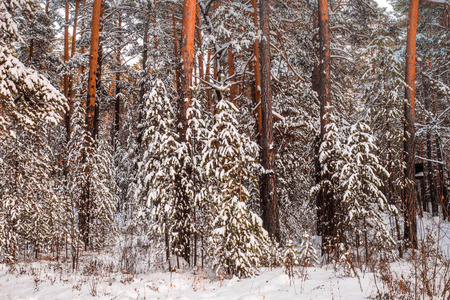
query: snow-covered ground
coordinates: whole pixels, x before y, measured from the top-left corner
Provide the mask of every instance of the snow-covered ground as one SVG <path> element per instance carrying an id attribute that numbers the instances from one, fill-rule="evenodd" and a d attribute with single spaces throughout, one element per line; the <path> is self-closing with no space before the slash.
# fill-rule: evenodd
<path id="1" fill-rule="evenodd" d="M 361 278 L 337 276 L 332 267 L 312 268 L 307 268 L 307 279 L 303 281 L 297 275 L 295 280 L 291 281 L 281 268 L 273 269 L 263 269 L 260 276 L 240 280 L 236 278 L 220 280 L 211 274 L 207 275 L 203 274 L 158 272 L 144 275 L 110 274 L 84 276 L 80 274 L 71 274 L 54 268 L 50 271 L 50 266 L 44 262 L 19 267 L 13 273 L 3 264 L 0 268 L 0 299 L 184 299 L 250 300 L 257 299 L 343 299 L 347 300 L 360 299 L 367 299 L 377 295 L 373 275 L 367 274 Z"/>
<path id="2" fill-rule="evenodd" d="M 321 265 L 304 269 L 300 268 L 293 281 L 287 276 L 282 268 L 261 269 L 260 275 L 253 278 L 240 279 L 236 278 L 228 279 L 219 278 L 211 269 L 193 271 L 188 268 L 174 272 L 166 271 L 168 266 L 151 267 L 150 261 L 154 261 L 154 249 L 143 250 L 134 244 L 119 238 L 115 245 L 99 253 L 91 252 L 83 254 L 77 272 L 71 272 L 70 260 L 64 262 L 46 259 L 30 262 L 20 262 L 10 266 L 0 263 L 0 299 L 31 299 L 35 300 L 66 299 L 168 299 L 195 300 L 199 299 L 238 300 L 272 299 L 276 300 L 303 299 L 375 299 L 380 295 L 390 295 L 392 299 L 397 299 L 395 295 L 400 295 L 406 300 L 412 293 L 426 298 L 426 287 L 433 288 L 433 295 L 450 295 L 446 290 L 449 269 L 450 245 L 450 223 L 428 215 L 418 221 L 418 237 L 425 242 L 430 235 L 434 241 L 425 248 L 418 250 L 415 263 L 411 258 L 411 252 L 406 253 L 403 259 L 393 261 L 387 266 L 363 266 L 363 270 L 355 268 L 359 275 L 355 277 L 344 277 L 342 268 L 335 269 L 332 265 Z M 130 246 L 138 274 L 132 275 L 120 272 L 121 258 L 125 245 Z M 438 246 L 444 255 L 438 259 L 433 253 Z M 428 272 L 426 277 L 429 282 L 424 284 L 422 274 L 424 270 Z M 382 283 L 381 276 L 388 277 L 387 285 Z M 368 271 L 373 267 L 377 270 L 377 275 Z M 422 260 L 424 253 L 429 255 L 428 260 Z"/>

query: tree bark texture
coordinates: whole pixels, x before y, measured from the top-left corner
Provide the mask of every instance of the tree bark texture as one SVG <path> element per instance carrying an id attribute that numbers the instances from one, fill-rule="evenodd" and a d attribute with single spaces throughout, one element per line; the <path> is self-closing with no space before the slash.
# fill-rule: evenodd
<path id="1" fill-rule="evenodd" d="M 196 0 L 184 0 L 182 23 L 181 48 L 181 57 L 182 61 L 180 83 L 180 96 L 178 100 L 179 114 L 179 136 L 180 142 L 184 143 L 188 142 L 186 134 L 188 122 L 187 110 L 190 104 L 192 95 L 190 88 L 192 81 L 192 76 L 194 61 L 195 27 L 196 17 L 196 9 L 197 5 Z M 182 180 L 181 176 L 190 176 L 189 170 L 186 170 L 186 174 L 177 174 L 178 196 L 177 212 L 175 217 L 179 226 L 174 230 L 178 233 L 177 248 L 180 254 L 190 265 L 190 200 L 182 184 Z M 181 165 L 185 165 L 182 161 Z"/>
<path id="2" fill-rule="evenodd" d="M 30 40 L 29 55 L 29 66 L 31 67 L 33 62 L 34 54 L 34 40 L 32 39 Z"/>
<path id="3" fill-rule="evenodd" d="M 148 68 L 147 63 L 148 57 L 149 39 L 148 35 L 149 31 L 150 13 L 150 7 L 148 7 L 148 17 L 144 25 L 143 40 L 142 63 L 142 72 L 143 72 L 141 80 L 139 95 L 140 102 L 139 109 L 139 117 L 138 124 L 142 124 L 144 119 L 145 99 L 144 101 L 145 89 L 144 78 L 146 77 Z M 142 144 L 143 132 L 143 128 L 139 128 L 137 136 L 138 144 Z"/>
<path id="4" fill-rule="evenodd" d="M 406 166 L 405 171 L 404 200 L 404 212 L 405 216 L 404 237 L 411 247 L 417 248 L 417 225 L 416 221 L 417 209 L 415 190 L 415 153 L 414 149 L 415 133 L 414 127 L 415 119 L 415 81 L 416 47 L 416 41 L 418 14 L 418 8 L 419 0 L 410 0 L 407 37 L 406 54 L 406 64 L 405 81 L 408 86 L 405 93 L 407 101 L 405 104 L 404 153 L 405 162 Z"/>
<path id="5" fill-rule="evenodd" d="M 449 219 L 449 214 L 450 204 L 448 194 L 448 188 L 446 182 L 444 171 L 444 164 L 441 146 L 441 138 L 439 134 L 437 134 L 436 137 L 436 143 L 437 159 L 439 162 L 443 162 L 438 165 L 439 170 L 438 175 L 438 181 L 440 185 L 440 190 L 439 201 L 441 204 L 443 209 L 443 213 L 444 219 L 450 220 Z"/>
<path id="6" fill-rule="evenodd" d="M 195 21 L 196 19 L 196 0 L 184 0 L 182 24 L 181 51 L 181 56 L 182 64 L 181 69 L 179 107 L 179 123 L 181 123 L 181 128 L 180 137 L 182 141 L 186 141 L 187 117 L 186 112 L 188 107 L 189 107 L 192 95 L 190 88 L 192 82 L 192 78 L 194 54 Z"/>
<path id="7" fill-rule="evenodd" d="M 262 38 L 260 42 L 261 78 L 261 112 L 262 120 L 261 143 L 261 161 L 264 172 L 261 179 L 261 203 L 263 226 L 268 232 L 271 238 L 280 243 L 280 233 L 278 212 L 279 208 L 276 186 L 276 173 L 273 128 L 272 106 L 271 87 L 270 56 L 270 41 L 269 18 L 270 10 L 268 0 L 260 0 L 260 24 L 262 32 Z"/>
<path id="8" fill-rule="evenodd" d="M 427 160 L 426 176 L 428 183 L 430 196 L 430 200 L 432 207 L 432 212 L 433 216 L 438 216 L 438 204 L 435 185 L 434 167 L 431 161 L 432 159 L 432 150 L 431 131 L 428 125 L 426 135 L 426 143 L 427 149 L 426 153 L 428 161 Z M 425 111 L 430 112 L 430 103 L 431 101 L 430 96 L 432 92 L 430 90 L 430 81 L 426 78 L 423 83 L 424 84 L 425 92 L 424 98 Z M 427 120 L 426 124 L 430 123 Z M 424 170 L 425 172 L 425 167 Z"/>
<path id="9" fill-rule="evenodd" d="M 318 90 L 319 90 L 320 114 L 320 144 L 324 143 L 324 139 L 326 132 L 326 125 L 330 122 L 328 121 L 331 104 L 331 79 L 330 56 L 330 40 L 329 17 L 328 0 L 319 0 L 318 4 L 319 44 L 319 75 L 318 73 L 319 83 Z M 328 252 L 332 251 L 334 241 L 337 236 L 337 230 L 336 225 L 337 221 L 335 217 L 336 213 L 336 204 L 334 203 L 333 196 L 328 186 L 324 185 L 320 190 L 317 201 L 319 226 L 322 237 L 322 253 Z M 320 174 L 321 182 L 328 180 L 328 174 Z M 321 172 L 322 168 L 319 162 L 319 168 L 318 172 Z"/>
<path id="10" fill-rule="evenodd" d="M 119 81 L 120 83 L 120 72 L 117 72 L 115 76 L 115 105 L 114 110 L 115 114 L 114 118 L 114 122 L 113 139 L 112 137 L 113 142 L 113 146 L 115 149 L 115 142 L 114 142 L 117 137 L 117 139 L 119 138 L 120 128 L 120 98 L 119 94 L 121 93 L 120 86 Z M 119 48 L 117 55 L 117 62 L 120 67 L 121 64 L 121 52 Z M 119 17 L 119 24 L 118 22 L 119 30 L 119 34 L 121 38 L 122 36 L 121 30 L 122 24 L 122 19 L 123 18 Z"/>
<path id="11" fill-rule="evenodd" d="M 255 79 L 255 100 L 256 110 L 257 132 L 260 134 L 262 130 L 262 126 L 261 107 L 260 103 L 261 101 L 261 80 L 260 61 L 259 46 L 258 41 L 255 41 L 253 45 L 253 50 L 255 61 L 254 65 Z M 258 24 L 257 5 L 257 0 L 252 0 L 253 14 L 253 20 L 255 28 L 259 28 Z"/>
<path id="12" fill-rule="evenodd" d="M 91 135 L 91 140 L 86 141 L 86 151 L 90 151 L 92 140 L 95 140 L 96 136 L 95 128 L 96 110 L 96 100 L 97 74 L 97 67 L 99 51 L 100 15 L 101 17 L 102 4 L 102 0 L 94 0 L 92 17 L 91 40 L 89 66 L 88 88 L 88 92 L 86 104 L 86 127 L 88 135 Z M 79 219 L 79 223 L 80 233 L 86 249 L 89 247 L 89 233 L 90 211 L 90 170 L 89 165 L 85 168 L 86 178 L 86 182 L 83 189 L 82 202 L 80 206 Z M 84 162 L 86 162 L 86 158 L 89 153 L 84 153 L 83 158 Z"/>
<path id="13" fill-rule="evenodd" d="M 229 77 L 231 77 L 235 75 L 235 61 L 232 47 L 229 47 L 228 52 L 228 63 L 229 73 L 228 71 Z M 230 97 L 233 103 L 235 104 L 236 102 L 236 86 L 234 83 L 231 87 L 230 93 Z M 235 82 L 235 78 L 231 78 L 230 82 L 231 81 L 233 83 Z M 230 40 L 231 42 L 231 37 Z"/>
<path id="14" fill-rule="evenodd" d="M 174 57 L 176 62 L 175 67 L 175 87 L 178 92 L 180 91 L 180 70 L 178 61 L 179 57 L 178 42 L 177 31 L 175 15 L 173 13 L 172 15 L 173 24 L 174 44 Z"/>
<path id="15" fill-rule="evenodd" d="M 72 44 L 70 57 L 72 58 L 74 55 L 76 51 L 76 38 L 77 32 L 78 18 L 79 14 L 80 0 L 76 0 L 76 4 L 73 29 L 72 40 Z M 73 95 L 73 77 L 71 74 L 69 77 L 69 99 L 70 103 L 72 103 Z"/>
<path id="16" fill-rule="evenodd" d="M 68 71 L 66 68 L 63 78 L 63 87 L 64 95 L 66 98 L 68 102 L 69 109 L 66 113 L 64 117 L 67 135 L 68 139 L 70 136 L 70 125 L 71 121 L 70 121 L 72 110 L 72 104 L 69 97 L 69 78 Z M 69 60 L 69 28 L 68 24 L 69 20 L 69 3 L 70 2 L 66 1 L 65 8 L 65 21 L 66 21 L 64 33 L 64 61 L 66 64 Z"/>
<path id="17" fill-rule="evenodd" d="M 90 51 L 89 68 L 88 91 L 87 101 L 86 108 L 86 120 L 87 130 L 89 134 L 91 134 L 93 139 L 95 139 L 94 125 L 95 117 L 96 98 L 97 76 L 97 69 L 99 49 L 100 16 L 101 10 L 102 0 L 94 0 L 93 7 L 92 22 Z"/>

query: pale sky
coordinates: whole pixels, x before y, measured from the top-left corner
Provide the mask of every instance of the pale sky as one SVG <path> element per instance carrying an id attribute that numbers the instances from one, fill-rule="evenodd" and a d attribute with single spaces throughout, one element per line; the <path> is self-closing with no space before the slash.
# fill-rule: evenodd
<path id="1" fill-rule="evenodd" d="M 388 3 L 387 0 L 375 0 L 379 5 L 381 7 L 387 7 L 389 11 L 392 11 L 392 7 L 391 4 Z"/>

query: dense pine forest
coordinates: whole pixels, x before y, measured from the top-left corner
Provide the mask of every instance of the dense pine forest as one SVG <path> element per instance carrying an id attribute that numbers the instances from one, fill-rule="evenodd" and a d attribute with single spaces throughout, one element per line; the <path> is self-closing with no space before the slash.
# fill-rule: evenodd
<path id="1" fill-rule="evenodd" d="M 96 274 L 102 270 L 133 276 L 160 271 L 200 274 L 210 269 L 210 280 L 263 277 L 265 271 L 281 268 L 295 285 L 295 279 L 307 283 L 311 268 L 331 268 L 345 277 L 357 278 L 362 292 L 362 275 L 371 273 L 377 284 L 371 299 L 448 299 L 450 295 L 450 28 L 450 2 L 446 0 L 392 0 L 389 8 L 381 8 L 372 0 L 0 0 L 0 262 L 10 273 L 19 276 L 34 263 L 59 264 L 66 274 Z M 110 256 L 116 263 L 108 266 L 99 264 L 98 256 Z M 397 271 L 400 264 L 409 271 Z"/>

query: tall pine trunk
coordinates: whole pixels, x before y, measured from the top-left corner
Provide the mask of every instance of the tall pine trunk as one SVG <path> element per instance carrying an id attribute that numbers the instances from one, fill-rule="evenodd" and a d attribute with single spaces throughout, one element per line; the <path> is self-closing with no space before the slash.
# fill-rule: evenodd
<path id="1" fill-rule="evenodd" d="M 147 75 L 148 65 L 147 67 L 148 53 L 148 47 L 149 49 L 148 41 L 149 37 L 148 36 L 149 31 L 150 13 L 150 3 L 148 3 L 147 12 L 147 18 L 144 24 L 143 40 L 142 63 L 142 72 L 143 72 L 140 85 L 139 96 L 140 101 L 139 110 L 139 117 L 138 124 L 142 124 L 144 120 L 144 112 L 145 102 L 144 98 L 145 92 L 145 88 L 144 79 Z M 139 128 L 137 138 L 139 146 L 142 142 L 143 136 L 143 128 Z"/>
<path id="2" fill-rule="evenodd" d="M 410 0 L 406 52 L 406 64 L 405 81 L 408 86 L 406 90 L 405 116 L 404 139 L 405 176 L 404 195 L 404 212 L 405 216 L 404 233 L 404 238 L 412 248 L 417 248 L 417 221 L 416 223 L 417 208 L 415 190 L 415 153 L 414 149 L 415 131 L 414 127 L 415 119 L 415 75 L 416 53 L 416 41 L 418 14 L 418 8 L 419 0 Z"/>
<path id="3" fill-rule="evenodd" d="M 72 104 L 69 97 L 69 78 L 68 71 L 69 70 L 65 69 L 65 73 L 63 77 L 63 87 L 64 95 L 68 102 L 69 109 L 64 117 L 67 134 L 67 138 L 69 139 L 71 130 L 70 129 L 70 121 L 72 110 Z M 65 9 L 65 21 L 66 21 L 64 33 L 64 61 L 66 65 L 69 60 L 69 28 L 68 24 L 69 20 L 69 2 L 66 0 Z M 67 64 L 66 67 L 67 69 Z"/>
<path id="4" fill-rule="evenodd" d="M 80 2 L 80 0 L 77 0 L 76 3 L 74 21 L 72 37 L 71 53 L 70 55 L 71 59 L 74 55 L 76 51 L 76 40 L 78 21 Z M 71 74 L 69 77 L 69 101 L 72 102 L 74 92 L 73 91 L 73 77 Z"/>
<path id="5" fill-rule="evenodd" d="M 190 105 L 192 94 L 190 87 L 192 83 L 192 76 L 194 60 L 195 29 L 196 15 L 196 0 L 184 0 L 182 23 L 181 50 L 181 55 L 182 65 L 180 81 L 180 96 L 178 100 L 179 114 L 179 138 L 181 143 L 188 143 L 186 134 L 188 125 L 188 121 L 187 110 Z M 176 218 L 177 224 L 175 230 L 178 234 L 176 246 L 179 254 L 190 264 L 190 236 L 191 232 L 190 227 L 190 200 L 182 183 L 182 174 L 178 174 L 177 179 L 178 193 Z M 190 176 L 189 169 L 184 176 Z M 184 165 L 183 161 L 180 165 Z"/>
<path id="6" fill-rule="evenodd" d="M 88 93 L 86 107 L 86 121 L 87 129 L 88 133 L 92 135 L 92 139 L 95 139 L 94 125 L 96 101 L 97 74 L 99 50 L 100 17 L 101 11 L 102 0 L 94 0 L 93 7 L 92 21 L 91 38 L 90 53 L 89 66 L 88 89 Z"/>
<path id="7" fill-rule="evenodd" d="M 330 56 L 330 38 L 329 21 L 328 0 L 318 0 L 318 10 L 319 16 L 318 20 L 319 26 L 319 52 L 320 56 L 319 69 L 319 74 L 313 74 L 318 77 L 319 84 L 318 88 L 319 92 L 320 112 L 320 143 L 318 147 L 323 143 L 326 132 L 326 125 L 329 123 L 328 116 L 331 106 L 331 79 Z M 323 185 L 317 198 L 318 220 L 318 232 L 322 237 L 322 253 L 329 252 L 337 235 L 335 215 L 336 209 L 332 194 L 328 186 Z M 328 180 L 327 174 L 321 174 L 322 167 L 319 161 L 318 165 L 321 183 Z"/>
<path id="8" fill-rule="evenodd" d="M 92 18 L 91 39 L 90 54 L 89 67 L 88 90 L 86 105 L 86 127 L 88 135 L 91 135 L 91 140 L 86 142 L 86 147 L 85 151 L 90 151 L 92 140 L 96 139 L 95 131 L 96 99 L 97 71 L 99 48 L 100 17 L 101 13 L 102 0 L 94 0 Z M 82 239 L 86 249 L 89 245 L 89 232 L 90 206 L 90 195 L 89 191 L 90 183 L 90 171 L 88 165 L 85 170 L 87 181 L 84 187 L 82 203 L 81 204 L 79 216 L 79 226 Z M 84 161 L 86 161 L 86 157 L 89 153 L 84 153 Z"/>
<path id="9" fill-rule="evenodd" d="M 120 88 L 121 88 L 119 83 L 121 79 L 120 76 L 120 70 L 116 73 L 115 78 L 115 100 L 114 113 L 115 113 L 113 126 L 114 130 L 112 130 L 112 139 L 114 150 L 116 146 L 115 139 L 117 138 L 119 141 L 120 127 L 120 95 L 119 95 L 121 92 Z M 121 65 L 121 52 L 120 48 L 117 52 L 117 56 L 116 57 L 118 66 L 120 67 Z M 118 24 L 119 28 L 119 34 L 121 40 L 122 34 L 121 30 L 122 26 L 122 19 L 120 15 Z"/>
<path id="10" fill-rule="evenodd" d="M 254 104 L 257 106 L 256 111 L 256 115 L 257 133 L 261 134 L 262 128 L 261 105 L 260 106 L 261 96 L 261 83 L 260 58 L 258 41 L 255 41 L 253 45 L 253 51 L 255 59 L 254 70 L 255 75 L 254 94 Z M 253 21 L 256 28 L 259 28 L 258 24 L 257 5 L 257 0 L 252 0 L 253 14 Z"/>
<path id="11" fill-rule="evenodd" d="M 431 131 L 429 127 L 429 122 L 426 122 L 427 126 L 426 138 L 426 142 L 427 150 L 426 155 L 428 160 L 427 165 L 426 175 L 428 182 L 430 196 L 430 200 L 432 207 L 432 212 L 433 216 L 438 216 L 438 204 L 436 192 L 435 183 L 434 168 L 432 164 L 432 150 Z M 429 79 L 425 79 L 423 83 L 426 92 L 424 102 L 425 107 L 425 111 L 430 112 L 430 103 L 431 101 L 430 96 L 432 93 L 430 89 L 430 83 Z"/>
<path id="12" fill-rule="evenodd" d="M 276 188 L 276 173 L 273 128 L 272 106 L 271 87 L 270 56 L 269 5 L 268 0 L 260 0 L 260 24 L 262 32 L 262 38 L 260 42 L 261 78 L 261 114 L 262 120 L 261 143 L 261 162 L 264 169 L 261 181 L 261 205 L 263 226 L 268 232 L 271 238 L 280 243 L 280 233 L 278 212 L 279 206 Z"/>
<path id="13" fill-rule="evenodd" d="M 450 206 L 448 194 L 448 188 L 446 182 L 444 171 L 444 164 L 441 146 L 441 138 L 439 134 L 437 134 L 436 137 L 436 142 L 437 160 L 440 162 L 438 166 L 439 170 L 438 175 L 438 180 L 440 184 L 440 196 L 439 203 L 441 203 L 443 209 L 443 213 L 444 219 L 445 219 L 449 220 Z"/>

